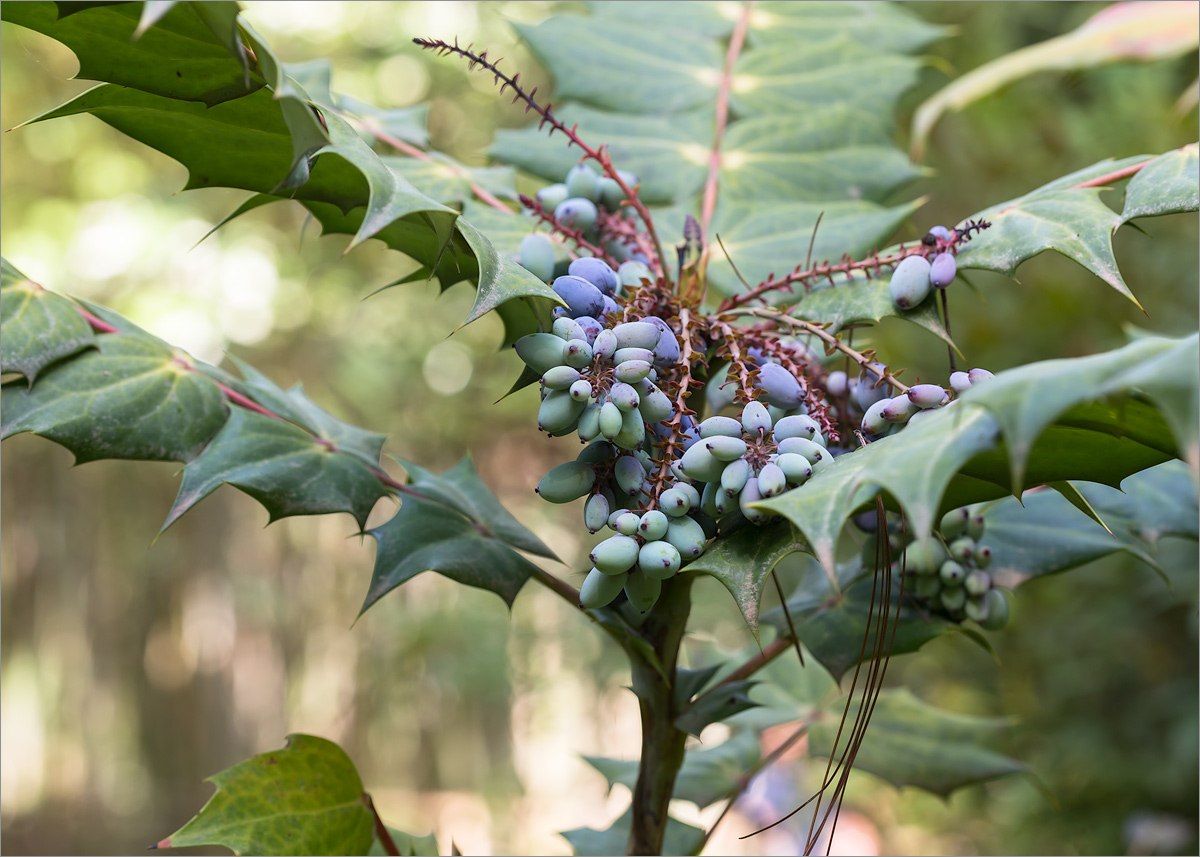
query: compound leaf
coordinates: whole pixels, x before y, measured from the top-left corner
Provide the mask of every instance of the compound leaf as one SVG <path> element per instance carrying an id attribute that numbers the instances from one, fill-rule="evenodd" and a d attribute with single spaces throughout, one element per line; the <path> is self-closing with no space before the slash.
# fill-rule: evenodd
<path id="1" fill-rule="evenodd" d="M 400 509 L 394 517 L 379 527 L 367 532 L 377 540 L 377 554 L 371 582 L 360 615 L 385 594 L 421 573 L 432 570 L 463 584 L 495 592 L 510 606 L 526 580 L 537 572 L 536 567 L 501 540 L 483 533 L 475 523 L 445 505 L 405 493 Z"/>
<path id="2" fill-rule="evenodd" d="M 692 802 L 702 809 L 726 797 L 735 790 L 739 780 L 747 771 L 759 762 L 761 754 L 757 737 L 751 732 L 741 731 L 715 747 L 702 749 L 696 748 L 689 750 L 676 777 L 672 798 Z M 633 790 L 637 780 L 639 765 L 638 761 L 625 761 L 585 755 L 584 759 L 605 777 L 610 788 L 619 783 Z"/>
<path id="3" fill-rule="evenodd" d="M 539 539 L 508 512 L 480 478 L 469 455 L 453 468 L 440 475 L 404 459 L 397 459 L 408 473 L 411 485 L 424 496 L 450 506 L 475 523 L 484 526 L 488 532 L 516 548 L 557 561 L 556 555 Z"/>
<path id="4" fill-rule="evenodd" d="M 363 784 L 351 760 L 335 743 L 312 736 L 293 733 L 284 749 L 256 756 L 209 778 L 218 790 L 193 819 L 154 847 L 168 848 L 221 845 L 238 854 L 282 855 L 367 854 L 373 841 L 373 815 L 364 802 Z"/>
<path id="5" fill-rule="evenodd" d="M 766 578 L 783 558 L 795 552 L 808 551 L 809 547 L 789 522 L 780 522 L 764 527 L 746 525 L 713 543 L 706 552 L 687 566 L 687 571 L 710 574 L 729 590 L 751 630 L 757 635 L 759 601 Z"/>
<path id="6" fill-rule="evenodd" d="M 174 352 L 160 343 L 130 334 L 116 333 L 97 338 L 97 348 L 60 363 L 42 374 L 35 385 L 26 389 L 22 382 L 5 383 L 0 413 L 3 439 L 26 430 L 55 441 L 74 452 L 77 464 L 104 458 L 191 461 L 225 422 L 229 412 L 219 389 L 207 378 L 191 369 L 190 360 L 181 352 Z"/>
<path id="7" fill-rule="evenodd" d="M 23 375 L 31 386 L 43 368 L 61 359 L 93 346 L 96 339 L 91 327 L 70 301 L 42 287 L 25 276 L 5 259 L 0 259 L 0 373 L 16 372 Z"/>
<path id="8" fill-rule="evenodd" d="M 1136 218 L 1195 211 L 1200 207 L 1200 160 L 1198 156 L 1199 144 L 1191 143 L 1179 149 L 1159 156 L 1131 178 L 1126 188 L 1124 207 L 1120 217 L 1121 224 Z"/>
<path id="9" fill-rule="evenodd" d="M 632 822 L 632 807 L 606 829 L 581 828 L 560 832 L 563 837 L 568 840 L 575 854 L 584 857 L 620 854 L 625 852 L 628 843 Z M 662 849 L 663 854 L 686 855 L 696 854 L 703 844 L 705 837 L 704 830 L 668 817 Z"/>
<path id="10" fill-rule="evenodd" d="M 182 484 L 162 529 L 167 527 L 222 484 L 227 483 L 252 496 L 268 510 L 271 522 L 289 516 L 349 512 L 362 528 L 377 499 L 389 493 L 372 470 L 357 457 L 330 449 L 319 439 L 288 422 L 234 407 L 223 427 L 204 451 L 184 468 Z"/>
<path id="11" fill-rule="evenodd" d="M 108 82 L 175 99 L 194 101 L 209 106 L 236 99 L 264 86 L 266 80 L 256 71 L 246 74 L 244 53 L 240 57 L 231 52 L 231 47 L 242 53 L 239 40 L 219 37 L 213 28 L 236 31 L 236 19 L 240 11 L 240 3 L 171 3 L 161 17 L 135 39 L 142 12 L 141 3 L 90 4 L 88 8 L 65 15 L 61 5 L 51 2 L 21 2 L 3 8 L 3 19 L 54 38 L 72 50 L 79 62 L 78 78 Z"/>
<path id="12" fill-rule="evenodd" d="M 905 688 L 881 690 L 871 716 L 870 725 L 854 760 L 854 768 L 877 775 L 898 787 L 913 786 L 945 797 L 959 788 L 1027 770 L 1025 765 L 990 748 L 1010 724 L 1004 718 L 989 718 L 955 713 L 933 707 L 916 698 Z M 844 700 L 830 705 L 825 719 L 813 725 L 809 734 L 809 747 L 814 756 L 834 753 L 834 739 L 845 704 Z M 853 722 L 861 703 L 856 697 L 851 703 L 847 720 Z M 843 732 L 841 746 L 836 752 L 840 754 L 847 738 Z"/>

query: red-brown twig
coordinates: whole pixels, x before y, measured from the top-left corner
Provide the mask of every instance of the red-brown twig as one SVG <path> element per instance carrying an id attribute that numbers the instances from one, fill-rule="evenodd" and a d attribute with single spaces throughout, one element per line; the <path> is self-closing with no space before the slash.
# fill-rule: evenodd
<path id="1" fill-rule="evenodd" d="M 521 101 L 525 103 L 525 112 L 533 111 L 541 118 L 539 129 L 547 125 L 551 127 L 550 135 L 555 131 L 563 133 L 571 143 L 578 146 L 585 152 L 585 157 L 596 161 L 607 175 L 616 183 L 641 218 L 652 240 L 654 250 L 651 267 L 660 275 L 666 272 L 666 261 L 650 213 L 638 196 L 636 187 L 630 187 L 612 163 L 606 147 L 594 148 L 584 142 L 577 132 L 577 125 L 569 128 L 552 114 L 552 106 L 549 102 L 543 107 L 535 101 L 536 87 L 527 94 L 518 82 L 519 72 L 511 77 L 497 68 L 498 62 L 488 60 L 486 51 L 476 55 L 469 47 L 463 49 L 456 42 L 452 45 L 442 40 L 414 38 L 413 42 L 425 49 L 434 51 L 440 55 L 451 53 L 469 60 L 470 67 L 480 66 L 494 75 L 495 82 L 500 83 L 500 93 L 511 87 L 514 92 L 513 102 Z"/>

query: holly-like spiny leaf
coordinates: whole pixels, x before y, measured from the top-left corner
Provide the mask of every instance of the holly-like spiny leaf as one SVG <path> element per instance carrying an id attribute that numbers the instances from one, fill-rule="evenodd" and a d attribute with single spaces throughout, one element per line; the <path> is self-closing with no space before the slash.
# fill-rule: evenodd
<path id="1" fill-rule="evenodd" d="M 264 86 L 266 81 L 256 69 L 247 76 L 244 53 L 239 42 L 228 37 L 228 31 L 235 31 L 240 3 L 174 3 L 152 26 L 135 39 L 143 4 L 131 2 L 93 5 L 67 15 L 58 3 L 48 2 L 21 2 L 3 7 L 2 19 L 44 34 L 69 47 L 79 61 L 78 78 L 105 81 L 175 99 L 194 101 L 211 106 L 243 96 Z M 241 55 L 230 53 L 234 47 Z"/>
<path id="2" fill-rule="evenodd" d="M 750 285 L 766 280 L 773 274 L 782 275 L 804 262 L 809 242 L 813 241 L 812 258 L 814 265 L 832 257 L 836 262 L 844 253 L 856 258 L 881 245 L 922 202 L 889 207 L 867 202 L 834 201 L 830 202 L 771 202 L 759 204 L 721 200 L 717 206 L 711 231 L 720 237 L 725 253 L 714 248 L 709 270 L 710 285 L 722 294 L 733 294 L 744 289 L 730 264 L 730 259 Z M 820 215 L 820 223 L 813 240 L 813 231 Z"/>
<path id="3" fill-rule="evenodd" d="M 758 739 L 752 732 L 740 731 L 714 748 L 693 748 L 686 753 L 681 767 L 676 777 L 672 798 L 692 802 L 702 809 L 728 796 L 736 789 L 739 779 L 760 760 L 761 754 Z M 632 791 L 636 783 L 639 767 L 638 761 L 625 761 L 607 758 L 584 756 L 584 760 L 602 774 L 608 782 L 610 790 L 616 784 L 623 784 Z"/>
<path id="4" fill-rule="evenodd" d="M 446 505 L 409 494 L 404 494 L 400 509 L 393 518 L 368 533 L 377 540 L 377 554 L 371 582 L 360 615 L 386 593 L 425 571 L 435 571 L 460 583 L 494 592 L 510 606 L 526 580 L 537 572 L 536 567 L 501 540 L 485 534 L 470 520 Z"/>
<path id="5" fill-rule="evenodd" d="M 606 829 L 578 828 L 560 833 L 570 844 L 575 854 L 584 857 L 592 855 L 610 855 L 624 853 L 628 843 L 632 822 L 632 807 Z M 662 853 L 677 855 L 692 855 L 697 853 L 704 843 L 704 830 L 668 817 Z"/>
<path id="6" fill-rule="evenodd" d="M 57 361 L 94 345 L 95 337 L 91 327 L 69 300 L 45 289 L 28 278 L 5 259 L 0 259 L 0 373 L 18 372 L 32 385 L 43 368 Z"/>
<path id="7" fill-rule="evenodd" d="M 1025 771 L 1025 765 L 991 748 L 1010 724 L 1007 720 L 954 713 L 933 707 L 916 698 L 905 688 L 881 690 L 872 713 L 869 727 L 854 760 L 854 768 L 877 775 L 898 787 L 913 786 L 945 797 L 961 787 Z M 813 725 L 809 733 L 809 747 L 813 755 L 827 755 L 833 752 L 834 740 L 845 703 L 843 699 L 830 705 L 825 718 Z M 853 722 L 862 703 L 856 697 L 851 703 L 847 720 Z M 845 746 L 846 736 L 844 732 L 838 754 Z"/>
<path id="8" fill-rule="evenodd" d="M 729 590 L 752 632 L 757 636 L 759 600 L 767 577 L 782 559 L 792 553 L 809 550 L 808 545 L 790 523 L 783 521 L 762 527 L 746 525 L 714 542 L 705 553 L 687 566 L 687 571 L 708 574 L 716 579 Z"/>
<path id="9" fill-rule="evenodd" d="M 293 733 L 284 749 L 255 756 L 209 778 L 218 790 L 194 818 L 169 837 L 156 844 L 155 848 L 169 848 L 222 845 L 237 854 L 288 855 L 366 855 L 372 843 L 374 822 L 372 813 L 364 802 L 363 784 L 351 760 L 335 743 L 312 736 Z"/>
<path id="10" fill-rule="evenodd" d="M 451 469 L 439 475 L 413 462 L 397 459 L 404 467 L 414 489 L 427 498 L 445 503 L 470 520 L 486 528 L 489 533 L 516 548 L 557 561 L 556 555 L 535 535 L 521 524 L 508 512 L 480 478 L 469 455 Z"/>
<path id="11" fill-rule="evenodd" d="M 536 57 L 552 72 L 558 98 L 575 99 L 600 108 L 636 114 L 673 113 L 711 103 L 716 93 L 724 54 L 715 40 L 677 31 L 665 40 L 658 31 L 641 29 L 619 20 L 595 16 L 559 15 L 534 26 L 515 26 Z M 586 60 L 580 54 L 580 45 L 587 45 Z"/>
<path id="12" fill-rule="evenodd" d="M 846 518 L 882 491 L 894 498 L 906 513 L 910 530 L 924 540 L 935 522 L 952 481 L 961 470 L 970 477 L 969 490 L 981 492 L 965 502 L 991 499 L 1026 488 L 1036 462 L 1038 478 L 1051 482 L 1070 477 L 1093 480 L 1102 472 L 1107 482 L 1160 462 L 1174 453 L 1161 449 L 1194 446 L 1197 433 L 1195 409 L 1200 370 L 1196 335 L 1179 340 L 1148 337 L 1111 352 L 1081 358 L 1047 361 L 1009 370 L 969 390 L 956 402 L 915 425 L 844 455 L 801 487 L 761 503 L 763 509 L 784 515 L 795 524 L 827 569 L 834 570 L 833 548 Z M 1088 419 L 1047 432 L 1047 428 L 1076 405 L 1126 394 L 1133 388 L 1162 410 L 1179 447 L 1171 447 L 1167 432 L 1160 430 L 1147 444 L 1127 435 L 1124 414 L 1135 413 L 1143 420 L 1153 411 L 1134 400 L 1090 409 Z M 1059 469 L 1031 454 L 1043 437 L 1056 441 L 1056 456 L 1069 462 Z M 998 451 L 999 440 L 1004 439 L 1003 456 Z"/>
<path id="13" fill-rule="evenodd" d="M 163 526 L 164 530 L 198 502 L 224 483 L 230 484 L 259 501 L 269 512 L 271 521 L 290 516 L 349 512 L 362 528 L 377 500 L 389 493 L 375 474 L 359 457 L 328 448 L 320 439 L 285 421 L 234 407 L 222 429 L 201 454 L 185 467 L 179 493 Z"/>
<path id="14" fill-rule="evenodd" d="M 28 431 L 59 443 L 74 452 L 77 464 L 105 458 L 188 461 L 194 459 L 225 422 L 229 412 L 222 393 L 209 379 L 191 369 L 191 361 L 182 353 L 135 335 L 116 333 L 96 338 L 97 348 L 80 354 L 45 371 L 31 388 L 22 381 L 4 384 L 0 408 L 1 438 Z"/>
<path id="15" fill-rule="evenodd" d="M 1121 276 L 1112 249 L 1112 234 L 1122 221 L 1120 216 L 1101 200 L 1102 187 L 1075 187 L 1082 183 L 1146 160 L 1146 155 L 1117 161 L 1104 161 L 1058 179 L 1020 197 L 981 211 L 968 220 L 986 219 L 992 226 L 961 247 L 957 255 L 958 268 L 980 268 L 1013 276 L 1021 263 L 1047 250 L 1054 250 L 1089 270 L 1141 308 Z"/>
<path id="16" fill-rule="evenodd" d="M 1122 485 L 1123 492 L 1106 486 L 1078 482 L 1076 486 L 1113 532 L 1107 532 L 1058 494 L 1044 490 L 1027 492 L 1019 503 L 1014 497 L 998 501 L 983 509 L 986 523 L 983 541 L 994 553 L 989 571 L 1000 586 L 1012 588 L 1038 576 L 1066 571 L 1116 552 L 1126 552 L 1158 569 L 1154 551 L 1159 537 L 1168 536 L 1200 539 L 1197 527 L 1197 492 L 1185 466 L 1176 460 L 1130 476 Z"/>
<path id="17" fill-rule="evenodd" d="M 1199 144 L 1191 143 L 1179 149 L 1161 155 L 1139 171 L 1129 182 L 1126 188 L 1124 206 L 1120 219 L 1121 224 L 1137 218 L 1196 211 L 1200 208 L 1200 160 L 1198 156 Z"/>
<path id="18" fill-rule="evenodd" d="M 739 713 L 760 705 L 750 697 L 750 692 L 759 682 L 751 680 L 738 680 L 717 685 L 699 696 L 679 713 L 675 721 L 676 727 L 690 734 L 698 737 L 709 724 L 722 722 Z"/>
<path id="19" fill-rule="evenodd" d="M 310 400 L 299 383 L 286 392 L 257 369 L 231 354 L 229 358 L 241 373 L 242 379 L 231 379 L 231 386 L 254 401 L 299 427 L 309 434 L 333 445 L 338 451 L 358 457 L 367 467 L 378 468 L 383 445 L 386 439 L 385 435 L 369 431 L 337 419 Z"/>

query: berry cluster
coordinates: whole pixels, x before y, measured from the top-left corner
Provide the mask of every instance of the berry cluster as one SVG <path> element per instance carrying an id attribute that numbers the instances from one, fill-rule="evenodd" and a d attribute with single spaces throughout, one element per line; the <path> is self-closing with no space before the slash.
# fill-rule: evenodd
<path id="1" fill-rule="evenodd" d="M 882 367 L 874 366 L 861 372 L 855 388 L 854 400 L 863 411 L 860 430 L 872 440 L 897 432 L 907 425 L 914 425 L 936 410 L 953 404 L 961 394 L 974 385 L 994 376 L 987 369 L 975 368 L 968 372 L 956 371 L 950 376 L 951 392 L 936 384 L 916 384 L 899 395 L 892 397 L 887 396 L 888 388 L 881 383 Z"/>

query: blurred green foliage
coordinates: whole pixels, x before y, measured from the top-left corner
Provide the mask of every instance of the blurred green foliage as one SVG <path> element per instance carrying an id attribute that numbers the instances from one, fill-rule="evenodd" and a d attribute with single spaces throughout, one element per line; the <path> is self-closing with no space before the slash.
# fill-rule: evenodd
<path id="1" fill-rule="evenodd" d="M 339 741 L 353 757 L 389 823 L 476 851 L 566 853 L 554 830 L 601 823 L 607 805 L 601 779 L 572 754 L 631 756 L 637 748 L 636 710 L 619 652 L 551 595 L 529 586 L 509 616 L 496 598 L 427 574 L 385 599 L 351 628 L 369 576 L 371 553 L 347 518 L 286 520 L 265 530 L 266 514 L 245 496 L 223 489 L 154 541 L 176 487 L 172 466 L 106 462 L 71 471 L 69 453 L 27 435 L 3 446 L 0 633 L 3 650 L 3 828 L 5 853 L 126 853 L 140 850 L 189 818 L 211 792 L 201 779 L 302 730 Z M 450 336 L 471 303 L 469 288 L 413 284 L 360 301 L 413 266 L 373 241 L 342 258 L 343 238 L 321 238 L 294 205 L 264 207 L 191 248 L 242 196 L 222 189 L 178 194 L 183 168 L 84 116 L 3 134 L 0 215 L 4 255 L 46 286 L 106 304 L 214 363 L 229 348 L 286 386 L 301 380 L 310 396 L 340 417 L 389 435 L 389 451 L 440 471 L 471 451 L 485 480 L 523 522 L 577 569 L 586 547 L 573 508 L 548 507 L 531 493 L 538 476 L 572 452 L 569 442 L 547 443 L 532 428 L 532 388 L 494 405 L 519 370 L 515 356 L 497 353 L 502 326 L 489 318 Z M 858 777 L 846 806 L 870 818 L 887 853 L 1124 853 L 1136 812 L 1182 821 L 1189 838 L 1171 850 L 1195 850 L 1197 817 L 1196 546 L 1166 544 L 1162 555 L 1174 589 L 1131 561 L 1112 559 L 1019 590 L 1009 631 L 990 636 L 997 659 L 955 636 L 896 662 L 888 676 L 932 703 L 974 713 L 1016 715 L 1013 753 L 1030 764 L 1059 808 L 1028 777 L 968 789 L 946 802 Z M 1196 75 L 1194 59 L 1031 78 L 940 123 L 931 140 L 928 178 L 913 190 L 931 197 L 902 236 L 906 240 L 1104 158 L 1159 152 L 1197 139 L 1197 112 L 1176 118 L 1172 105 Z M 477 164 L 495 129 L 528 121 L 485 77 L 415 50 L 413 34 L 476 41 L 545 91 L 547 80 L 504 22 L 535 21 L 567 4 L 541 3 L 247 3 L 249 19 L 288 61 L 331 57 L 338 91 L 389 107 L 429 100 L 432 146 Z M 952 303 L 952 327 L 971 364 L 998 370 L 1036 359 L 1089 353 L 1121 344 L 1127 324 L 1175 335 L 1195 328 L 1198 309 L 1196 216 L 1153 219 L 1116 234 L 1117 260 L 1146 314 L 1069 262 L 1046 253 L 1020 269 L 1020 284 L 979 273 Z M 960 31 L 931 48 L 932 60 L 902 109 L 901 129 L 915 105 L 959 71 L 1077 26 L 1103 4 L 910 3 L 911 11 Z M 0 27 L 0 121 L 8 129 L 83 90 L 70 53 L 34 33 Z M 753 647 L 726 591 L 707 579 L 698 583 L 689 658 Z M 869 340 L 912 377 L 944 375 L 945 350 L 907 325 L 885 324 Z M 799 765 L 787 769 L 802 793 L 816 776 Z"/>

